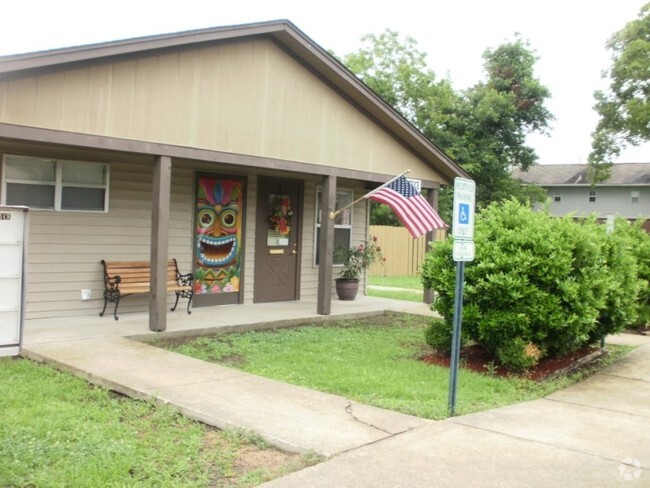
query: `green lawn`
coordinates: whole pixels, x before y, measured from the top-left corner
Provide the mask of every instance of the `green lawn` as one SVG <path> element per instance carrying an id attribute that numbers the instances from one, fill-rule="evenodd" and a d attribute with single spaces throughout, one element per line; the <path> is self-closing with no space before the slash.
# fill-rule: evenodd
<path id="1" fill-rule="evenodd" d="M 369 287 L 367 292 L 368 296 L 380 297 L 406 301 L 422 302 L 423 298 L 423 287 L 419 276 L 399 276 L 395 277 L 373 276 L 368 276 L 368 281 Z M 383 289 L 373 288 L 374 286 L 385 287 L 393 288 L 391 289 Z"/>
<path id="2" fill-rule="evenodd" d="M 422 290 L 423 288 L 420 276 L 395 276 L 391 277 L 387 276 L 374 276 L 370 275 L 368 278 L 368 284 L 371 285 L 410 289 Z"/>
<path id="3" fill-rule="evenodd" d="M 347 397 L 363 403 L 431 419 L 441 419 L 447 417 L 448 384 L 449 370 L 445 368 L 425 364 L 418 359 L 430 350 L 424 345 L 423 334 L 428 318 L 402 315 L 333 323 L 322 327 L 314 325 L 288 329 L 221 335 L 191 339 L 186 342 L 158 342 L 153 344 L 207 361 L 217 362 L 255 374 Z M 542 397 L 577 381 L 578 377 L 559 379 L 538 384 L 524 379 L 507 379 L 461 370 L 459 374 L 456 414 L 465 414 Z"/>
<path id="4" fill-rule="evenodd" d="M 264 445 L 258 440 L 239 433 L 222 432 L 186 418 L 165 407 L 124 397 L 90 385 L 83 380 L 41 364 L 22 359 L 2 358 L 0 362 L 0 487 L 135 486 L 149 487 L 170 486 L 252 486 L 304 467 L 311 461 L 300 456 L 283 453 Z M 257 465 L 248 462 L 257 458 Z M 260 463 L 265 458 L 273 461 Z"/>
<path id="5" fill-rule="evenodd" d="M 422 302 L 423 300 L 423 296 L 422 291 L 418 291 L 414 292 L 412 290 L 404 289 L 389 290 L 369 288 L 367 292 L 367 296 L 379 297 L 405 301 Z"/>

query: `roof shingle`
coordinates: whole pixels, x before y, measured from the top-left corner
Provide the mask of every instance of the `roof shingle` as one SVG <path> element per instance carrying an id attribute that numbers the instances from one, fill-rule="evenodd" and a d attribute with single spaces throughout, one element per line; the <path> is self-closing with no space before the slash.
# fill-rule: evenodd
<path id="1" fill-rule="evenodd" d="M 587 175 L 588 166 L 584 164 L 548 164 L 531 166 L 527 171 L 516 170 L 511 173 L 513 177 L 525 183 L 536 184 L 542 186 L 556 186 L 591 185 Z M 611 177 L 598 185 L 602 186 L 635 185 L 650 185 L 650 163 L 618 163 L 611 166 Z"/>

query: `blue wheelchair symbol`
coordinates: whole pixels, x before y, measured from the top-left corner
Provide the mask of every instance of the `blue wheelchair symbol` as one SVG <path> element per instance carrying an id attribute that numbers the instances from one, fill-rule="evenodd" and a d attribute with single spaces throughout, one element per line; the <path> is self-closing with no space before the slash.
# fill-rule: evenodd
<path id="1" fill-rule="evenodd" d="M 460 224 L 469 224 L 470 214 L 470 208 L 469 204 L 460 203 L 459 206 L 459 214 L 458 218 Z"/>

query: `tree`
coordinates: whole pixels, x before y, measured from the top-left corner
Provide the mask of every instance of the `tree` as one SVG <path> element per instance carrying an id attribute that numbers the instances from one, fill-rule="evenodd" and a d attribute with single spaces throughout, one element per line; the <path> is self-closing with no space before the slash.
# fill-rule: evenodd
<path id="1" fill-rule="evenodd" d="M 636 146 L 645 141 L 650 141 L 650 3 L 646 3 L 641 9 L 638 17 L 612 36 L 606 44 L 612 55 L 612 65 L 602 76 L 609 79 L 609 88 L 606 92 L 598 90 L 594 94 L 596 101 L 595 109 L 598 113 L 600 118 L 592 137 L 592 151 L 588 157 L 594 183 L 602 181 L 608 177 L 608 169 L 613 161 L 627 145 Z"/>
<path id="2" fill-rule="evenodd" d="M 417 50 L 417 41 L 411 37 L 400 40 L 398 32 L 387 30 L 378 36 L 371 34 L 363 36 L 361 40 L 365 46 L 354 53 L 347 54 L 343 59 L 343 63 L 386 102 L 398 111 L 410 122 L 422 131 L 435 143 L 443 148 L 452 145 L 453 134 L 444 130 L 450 123 L 449 119 L 456 116 L 462 101 L 460 95 L 454 91 L 449 80 L 437 80 L 434 72 L 426 67 L 426 53 Z"/>
<path id="3" fill-rule="evenodd" d="M 398 227 L 402 225 L 395 214 L 390 207 L 386 205 L 369 199 L 370 205 L 370 225 L 378 225 Z"/>
<path id="4" fill-rule="evenodd" d="M 550 96 L 549 92 L 534 76 L 535 57 L 528 45 L 518 37 L 514 42 L 504 44 L 493 50 L 488 48 L 483 55 L 487 80 L 461 92 L 454 90 L 449 79 L 437 80 L 434 72 L 426 67 L 426 54 L 417 50 L 417 41 L 407 36 L 402 42 L 396 32 L 388 30 L 378 36 L 368 35 L 361 38 L 366 47 L 344 57 L 343 63 L 389 104 L 395 108 L 428 138 L 447 153 L 470 174 L 477 184 L 477 203 L 478 207 L 514 196 L 522 201 L 532 199 L 537 202 L 542 192 L 525 189 L 509 174 L 513 167 L 527 168 L 537 160 L 534 150 L 525 144 L 526 135 L 532 132 L 544 132 L 553 116 L 544 106 L 544 101 Z M 450 201 L 448 192 L 439 201 L 443 214 Z"/>

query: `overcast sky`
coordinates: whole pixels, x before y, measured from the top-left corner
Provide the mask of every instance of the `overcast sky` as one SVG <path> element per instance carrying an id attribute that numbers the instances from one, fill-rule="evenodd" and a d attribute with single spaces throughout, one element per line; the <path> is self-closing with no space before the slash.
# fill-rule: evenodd
<path id="1" fill-rule="evenodd" d="M 457 90 L 472 85 L 483 78 L 481 55 L 485 49 L 513 39 L 518 31 L 540 58 L 536 66 L 536 75 L 553 95 L 547 106 L 556 117 L 549 137 L 533 137 L 528 141 L 536 150 L 541 164 L 566 163 L 586 163 L 591 141 L 590 135 L 599 119 L 593 110 L 593 90 L 606 87 L 600 73 L 612 64 L 604 45 L 608 38 L 628 22 L 635 19 L 646 0 L 596 0 L 589 2 L 562 0 L 531 1 L 527 0 L 403 0 L 395 2 L 340 0 L 317 2 L 302 0 L 186 0 L 182 1 L 116 0 L 101 3 L 90 0 L 10 0 L 3 4 L 0 34 L 0 55 L 13 54 L 201 28 L 280 19 L 288 19 L 325 49 L 330 49 L 340 56 L 357 50 L 361 45 L 360 38 L 367 33 L 378 34 L 387 29 L 416 38 L 420 50 L 428 53 L 427 62 L 438 77 L 448 77 Z M 650 144 L 624 152 L 618 162 L 650 162 Z"/>

